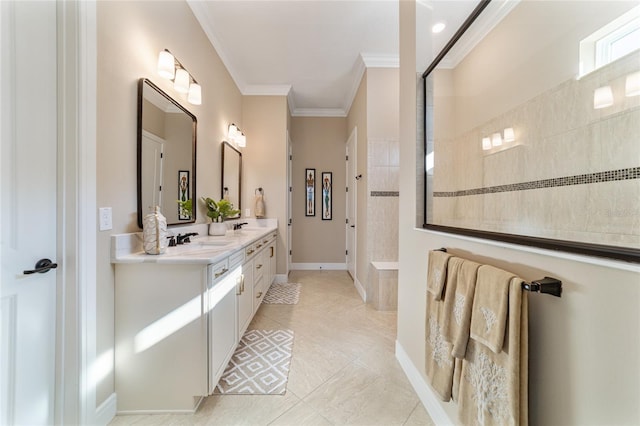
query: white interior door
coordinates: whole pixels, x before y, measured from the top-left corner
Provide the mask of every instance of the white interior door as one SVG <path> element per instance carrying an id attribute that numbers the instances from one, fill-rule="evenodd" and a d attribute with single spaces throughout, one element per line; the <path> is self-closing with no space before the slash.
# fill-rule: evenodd
<path id="1" fill-rule="evenodd" d="M 165 140 L 143 130 L 142 135 L 142 156 L 143 162 L 141 165 L 143 171 L 141 184 L 142 192 L 142 198 L 143 216 L 148 213 L 154 212 L 155 206 L 161 206 L 162 200 L 162 183 L 163 152 Z"/>
<path id="2" fill-rule="evenodd" d="M 347 142 L 346 151 L 346 174 L 347 178 L 346 221 L 346 259 L 347 269 L 352 278 L 356 281 L 356 237 L 357 233 L 356 224 L 356 201 L 357 191 L 356 178 L 357 154 L 356 150 L 357 142 L 357 127 L 354 128 Z"/>
<path id="3" fill-rule="evenodd" d="M 0 425 L 49 425 L 54 423 L 55 358 L 57 274 L 55 268 L 43 273 L 24 274 L 24 270 L 32 270 L 41 258 L 56 262 L 57 137 L 56 2 L 0 2 L 0 113 L 0 133 L 1 185 L 0 210 L 1 220 L 0 235 L 1 255 L 0 318 Z"/>

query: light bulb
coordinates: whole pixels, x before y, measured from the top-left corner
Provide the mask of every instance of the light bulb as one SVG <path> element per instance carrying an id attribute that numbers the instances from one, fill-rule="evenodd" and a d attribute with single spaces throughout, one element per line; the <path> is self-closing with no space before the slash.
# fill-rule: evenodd
<path id="1" fill-rule="evenodd" d="M 506 143 L 512 142 L 515 140 L 514 129 L 510 127 L 504 129 L 504 142 L 508 142 Z"/>
<path id="2" fill-rule="evenodd" d="M 189 92 L 189 84 L 190 80 L 189 73 L 185 69 L 179 68 L 176 72 L 174 83 L 174 88 L 177 92 L 185 94 Z"/>
<path id="3" fill-rule="evenodd" d="M 492 136 L 492 144 L 494 147 L 501 146 L 502 144 L 502 138 L 500 133 L 494 133 Z"/>
<path id="4" fill-rule="evenodd" d="M 201 92 L 201 87 L 200 85 L 196 83 L 192 83 L 189 87 L 188 98 L 187 98 L 190 103 L 194 105 L 201 105 L 202 101 Z"/>
<path id="5" fill-rule="evenodd" d="M 628 97 L 636 96 L 640 95 L 640 71 L 627 75 L 625 83 L 625 96 Z"/>
<path id="6" fill-rule="evenodd" d="M 230 124 L 228 130 L 228 138 L 230 142 L 235 142 L 239 132 L 237 126 L 234 124 Z"/>
<path id="7" fill-rule="evenodd" d="M 246 147 L 246 136 L 243 134 L 245 133 L 240 133 L 236 138 L 236 142 L 239 148 L 240 147 Z"/>
<path id="8" fill-rule="evenodd" d="M 491 139 L 488 137 L 483 137 L 482 140 L 482 149 L 485 150 L 489 150 L 492 148 Z"/>
<path id="9" fill-rule="evenodd" d="M 613 105 L 613 97 L 612 90 L 610 86 L 602 86 L 604 87 L 597 88 L 594 93 L 594 109 L 599 109 L 607 107 Z"/>
<path id="10" fill-rule="evenodd" d="M 159 53 L 157 69 L 158 74 L 162 77 L 170 80 L 174 78 L 175 74 L 175 61 L 173 56 L 169 51 L 164 50 Z"/>

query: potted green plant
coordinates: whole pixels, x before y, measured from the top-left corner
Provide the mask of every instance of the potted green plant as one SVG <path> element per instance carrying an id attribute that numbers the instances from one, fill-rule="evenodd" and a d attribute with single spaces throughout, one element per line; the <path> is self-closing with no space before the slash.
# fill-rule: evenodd
<path id="1" fill-rule="evenodd" d="M 189 199 L 185 201 L 180 200 L 176 200 L 179 206 L 179 215 L 183 217 L 190 218 L 192 218 L 192 214 L 193 208 L 192 199 Z"/>
<path id="2" fill-rule="evenodd" d="M 211 218 L 212 222 L 209 227 L 209 235 L 226 235 L 226 225 L 223 223 L 226 218 L 237 216 L 240 212 L 240 210 L 235 209 L 232 203 L 223 199 L 217 202 L 211 198 L 207 197 L 201 197 L 202 200 L 207 208 L 207 216 Z"/>

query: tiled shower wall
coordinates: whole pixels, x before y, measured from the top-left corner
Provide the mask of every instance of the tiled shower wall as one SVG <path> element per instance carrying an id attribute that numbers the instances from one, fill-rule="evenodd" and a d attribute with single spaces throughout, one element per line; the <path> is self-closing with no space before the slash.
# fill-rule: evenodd
<path id="1" fill-rule="evenodd" d="M 436 129 L 433 216 L 432 223 L 441 225 L 604 244 L 640 247 L 640 96 L 624 97 L 625 76 L 639 70 L 640 54 L 634 53 L 578 80 L 572 79 L 477 127 L 449 137 Z M 507 127 L 515 128 L 516 141 L 495 152 L 481 150 L 481 139 Z M 593 109 L 594 89 L 609 84 L 613 89 L 615 105 L 602 109 Z"/>
<path id="2" fill-rule="evenodd" d="M 398 261 L 398 230 L 399 186 L 399 141 L 395 139 L 377 139 L 369 138 L 368 143 L 368 188 L 367 192 L 368 224 L 368 264 L 372 261 Z"/>

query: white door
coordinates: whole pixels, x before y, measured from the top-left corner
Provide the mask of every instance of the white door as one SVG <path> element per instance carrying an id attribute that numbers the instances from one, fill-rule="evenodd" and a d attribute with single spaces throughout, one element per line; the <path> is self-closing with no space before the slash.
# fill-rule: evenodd
<path id="1" fill-rule="evenodd" d="M 165 140 L 149 132 L 142 130 L 142 156 L 143 162 L 141 166 L 142 171 L 141 176 L 142 200 L 143 216 L 154 211 L 155 206 L 162 206 L 162 183 L 163 152 Z"/>
<path id="2" fill-rule="evenodd" d="M 0 2 L 0 101 L 0 135 L 1 185 L 0 210 L 1 220 L 0 235 L 1 257 L 0 316 L 0 425 L 48 425 L 54 423 L 54 414 L 56 311 L 56 269 L 43 273 L 27 274 L 23 271 L 33 270 L 40 259 L 49 259 L 56 263 L 57 132 L 56 67 L 56 2 Z"/>
<path id="3" fill-rule="evenodd" d="M 347 269 L 352 278 L 356 280 L 356 222 L 356 197 L 357 193 L 356 178 L 356 174 L 357 158 L 356 154 L 357 134 L 357 127 L 355 127 L 352 132 L 347 142 L 346 151 L 346 180 L 347 184 L 346 217 L 346 259 Z"/>

